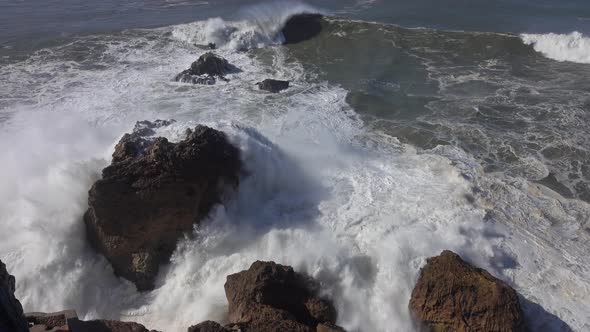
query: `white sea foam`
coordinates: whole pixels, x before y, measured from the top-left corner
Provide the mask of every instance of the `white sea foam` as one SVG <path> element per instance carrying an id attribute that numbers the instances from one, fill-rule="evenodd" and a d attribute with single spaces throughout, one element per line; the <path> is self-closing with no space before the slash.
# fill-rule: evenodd
<path id="1" fill-rule="evenodd" d="M 590 38 L 577 31 L 567 34 L 557 34 L 553 33 L 543 34 L 522 34 L 521 37 L 525 44 L 533 45 L 534 49 L 549 58 L 559 61 L 567 61 L 579 63 L 590 63 Z"/>
<path id="2" fill-rule="evenodd" d="M 255 259 L 274 260 L 314 276 L 323 283 L 325 294 L 333 298 L 340 314 L 338 323 L 352 331 L 412 331 L 414 327 L 407 311 L 410 292 L 424 259 L 448 248 L 515 285 L 520 292 L 578 330 L 587 330 L 590 319 L 582 310 L 588 301 L 587 259 L 576 244 L 558 244 L 561 232 L 583 239 L 583 224 L 578 224 L 572 211 L 588 216 L 585 205 L 552 200 L 560 209 L 543 209 L 524 187 L 502 182 L 499 190 L 488 184 L 478 163 L 458 151 L 440 149 L 420 154 L 388 137 L 368 132 L 345 102 L 346 90 L 324 83 L 304 82 L 304 69 L 290 58 L 285 47 L 267 48 L 260 59 L 251 53 L 232 52 L 231 46 L 217 51 L 242 70 L 214 86 L 195 86 L 170 82 L 171 77 L 194 61 L 196 51 L 183 41 L 165 40 L 165 29 L 109 37 L 83 39 L 75 44 L 37 53 L 27 61 L 0 68 L 0 88 L 8 94 L 11 118 L 0 127 L 2 182 L 0 196 L 0 256 L 17 279 L 17 293 L 27 311 L 52 311 L 74 307 L 82 317 L 119 318 L 141 322 L 150 328 L 184 332 L 188 326 L 206 319 L 223 320 L 227 309 L 223 286 L 226 275 L 247 268 Z M 202 122 L 224 131 L 240 149 L 249 172 L 232 200 L 216 208 L 206 223 L 196 231 L 194 239 L 183 239 L 169 266 L 162 269 L 155 291 L 139 295 L 130 283 L 115 277 L 107 262 L 86 246 L 81 216 L 86 208 L 87 190 L 107 163 L 115 141 L 138 120 L 172 117 L 178 121 L 158 133 L 178 141 L 186 128 Z M 292 80 L 291 89 L 272 96 L 256 90 L 254 83 L 268 76 Z M 520 212 L 537 215 L 541 233 L 527 232 L 529 226 L 505 227 Z M 506 221 L 484 222 L 487 202 L 507 214 Z M 474 207 L 465 197 L 476 185 L 492 193 Z M 86 58 L 97 58 L 91 64 L 69 59 L 72 50 L 87 49 Z M 524 306 L 540 323 L 547 320 L 530 305 Z M 544 238 L 543 245 L 527 246 L 527 240 L 536 243 Z M 559 252 L 570 254 L 565 261 Z M 262 62 L 270 56 L 272 65 Z"/>
<path id="3" fill-rule="evenodd" d="M 281 33 L 281 29 L 289 18 L 295 14 L 308 13 L 318 13 L 322 11 L 304 3 L 292 1 L 276 1 L 248 7 L 242 11 L 235 21 L 227 21 L 218 17 L 203 21 L 175 26 L 172 33 L 175 38 L 191 44 L 202 44 L 215 43 L 216 46 L 239 50 L 258 48 L 282 43 L 284 38 Z"/>

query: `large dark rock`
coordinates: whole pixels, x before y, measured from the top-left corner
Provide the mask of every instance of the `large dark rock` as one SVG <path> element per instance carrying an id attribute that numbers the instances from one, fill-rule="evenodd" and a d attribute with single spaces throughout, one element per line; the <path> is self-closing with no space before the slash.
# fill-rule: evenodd
<path id="1" fill-rule="evenodd" d="M 261 82 L 256 83 L 258 86 L 260 90 L 265 90 L 273 93 L 277 93 L 288 88 L 289 86 L 289 81 L 276 80 L 272 79 L 266 79 Z"/>
<path id="2" fill-rule="evenodd" d="M 9 274 L 4 263 L 0 260 L 0 332 L 28 332 L 28 325 L 25 317 L 23 313 L 23 309 L 20 303 L 14 294 L 15 290 L 15 278 Z"/>
<path id="3" fill-rule="evenodd" d="M 185 139 L 174 144 L 161 137 L 152 137 L 155 127 L 169 125 L 168 121 L 138 122 L 133 133 L 124 135 L 115 148 L 111 165 L 102 170 L 102 179 L 95 182 L 89 192 L 89 208 L 84 217 L 87 228 L 87 236 L 91 243 L 112 265 L 116 274 L 135 283 L 140 291 L 152 289 L 160 264 L 167 261 L 175 248 L 177 241 L 183 234 L 192 232 L 194 226 L 207 216 L 213 206 L 221 200 L 226 188 L 237 187 L 241 163 L 238 149 L 229 143 L 224 133 L 199 125 L 193 131 L 189 130 Z"/>
<path id="4" fill-rule="evenodd" d="M 235 67 L 229 64 L 227 60 L 211 52 L 208 52 L 200 56 L 198 60 L 192 63 L 190 68 L 182 72 L 175 77 L 175 81 L 187 83 L 210 85 L 215 84 L 215 77 L 223 78 L 227 73 L 235 70 Z"/>
<path id="5" fill-rule="evenodd" d="M 292 44 L 301 42 L 312 38 L 320 34 L 322 30 L 322 15 L 316 14 L 305 13 L 296 15 L 295 15 L 288 19 L 281 31 L 283 35 L 285 44 Z"/>
<path id="6" fill-rule="evenodd" d="M 512 288 L 502 281 L 494 277 L 484 270 L 473 266 L 464 261 L 456 254 L 450 251 L 443 251 L 440 256 L 429 258 L 426 265 L 421 271 L 419 279 L 412 293 L 409 305 L 412 315 L 433 331 L 441 332 L 448 331 L 501 331 L 505 332 L 514 331 L 525 331 L 523 316 L 517 293 Z"/>
<path id="7" fill-rule="evenodd" d="M 273 262 L 265 262 L 257 261 L 247 270 L 228 276 L 224 286 L 229 306 L 229 322 L 244 324 L 246 330 L 259 331 L 270 331 L 279 330 L 300 331 L 314 330 L 319 323 L 335 323 L 336 317 L 336 311 L 330 302 L 317 297 L 318 285 L 313 280 L 295 272 L 291 267 L 280 265 Z"/>

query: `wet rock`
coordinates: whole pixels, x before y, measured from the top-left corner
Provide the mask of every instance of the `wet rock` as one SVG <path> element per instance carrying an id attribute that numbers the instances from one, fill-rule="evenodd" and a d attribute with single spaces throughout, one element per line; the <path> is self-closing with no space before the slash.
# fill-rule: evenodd
<path id="1" fill-rule="evenodd" d="M 211 52 L 208 52 L 200 56 L 198 60 L 192 63 L 190 68 L 182 72 L 175 77 L 175 81 L 187 83 L 210 85 L 215 84 L 216 80 L 216 77 L 223 79 L 226 74 L 236 70 L 234 66 L 230 65 L 227 60 Z"/>
<path id="2" fill-rule="evenodd" d="M 58 332 L 62 331 L 75 332 L 158 332 L 154 330 L 150 331 L 140 324 L 132 322 L 125 322 L 109 320 L 101 320 L 83 321 L 79 320 L 74 310 L 68 310 L 54 313 L 28 313 L 27 317 L 30 327 L 30 332 Z"/>
<path id="3" fill-rule="evenodd" d="M 41 331 L 70 331 L 69 325 L 74 320 L 78 320 L 76 312 L 72 310 L 67 310 L 69 311 L 64 311 L 52 313 L 27 313 L 26 318 L 30 326 L 30 332 Z"/>
<path id="4" fill-rule="evenodd" d="M 277 264 L 273 262 L 265 262 L 257 261 L 247 270 L 228 276 L 224 287 L 229 306 L 229 322 L 239 324 L 247 331 L 313 331 L 319 323 L 325 323 L 334 324 L 336 319 L 336 311 L 331 303 L 316 296 L 319 287 L 313 280 L 295 272 L 291 267 Z"/>
<path id="5" fill-rule="evenodd" d="M 324 324 L 319 324 L 316 331 L 319 332 L 345 332 L 345 330 L 338 326 L 332 324 L 326 323 Z"/>
<path id="6" fill-rule="evenodd" d="M 228 328 L 226 328 L 220 324 L 216 322 L 212 321 L 206 321 L 201 323 L 194 326 L 192 326 L 188 328 L 188 332 L 227 332 L 232 331 Z"/>
<path id="7" fill-rule="evenodd" d="M 261 82 L 256 83 L 260 90 L 265 90 L 273 93 L 277 93 L 288 88 L 289 86 L 289 81 L 276 80 L 272 79 L 266 79 Z"/>
<path id="8" fill-rule="evenodd" d="M 321 21 L 323 16 L 319 14 L 304 13 L 304 14 L 295 15 L 288 19 L 281 31 L 283 35 L 285 44 L 293 44 L 308 40 L 320 34 L 322 27 Z"/>
<path id="9" fill-rule="evenodd" d="M 419 279 L 412 293 L 409 306 L 412 315 L 433 331 L 525 331 L 523 315 L 517 294 L 512 288 L 483 269 L 477 268 L 464 261 L 456 254 L 450 251 L 443 251 L 440 256 L 429 258 L 426 265 L 421 271 Z"/>
<path id="10" fill-rule="evenodd" d="M 237 186 L 241 163 L 238 149 L 229 143 L 224 133 L 201 125 L 190 131 L 185 139 L 177 143 L 173 143 L 162 137 L 153 137 L 156 127 L 170 124 L 164 120 L 153 122 L 138 122 L 132 134 L 125 134 L 115 148 L 112 164 L 103 170 L 101 179 L 95 182 L 89 192 L 89 208 L 84 217 L 89 241 L 97 251 L 103 254 L 112 265 L 116 274 L 133 282 L 140 291 L 152 289 L 160 264 L 168 261 L 178 241 L 184 234 L 192 232 L 194 226 L 207 216 L 212 207 L 221 200 L 226 190 Z"/>
<path id="11" fill-rule="evenodd" d="M 28 332 L 28 325 L 23 312 L 22 306 L 14 294 L 16 285 L 15 278 L 9 274 L 4 263 L 0 260 L 0 331 L 23 332 Z"/>

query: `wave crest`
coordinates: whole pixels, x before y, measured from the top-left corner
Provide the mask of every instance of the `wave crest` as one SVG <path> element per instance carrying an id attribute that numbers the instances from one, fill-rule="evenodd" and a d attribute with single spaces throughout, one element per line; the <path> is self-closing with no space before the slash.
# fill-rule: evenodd
<path id="1" fill-rule="evenodd" d="M 528 45 L 533 45 L 534 49 L 549 58 L 559 61 L 567 61 L 579 63 L 590 63 L 590 37 L 585 36 L 579 32 L 575 31 L 569 34 L 557 34 L 553 33 L 543 34 L 521 34 L 521 37 L 524 43 Z"/>
<path id="2" fill-rule="evenodd" d="M 234 21 L 227 21 L 219 17 L 187 24 L 178 25 L 173 27 L 172 36 L 178 40 L 192 44 L 202 44 L 215 43 L 217 47 L 228 48 L 234 50 L 240 50 L 264 47 L 268 45 L 281 44 L 284 40 L 281 30 L 288 19 L 294 15 L 306 13 L 321 13 L 321 11 L 311 6 L 301 2 L 289 1 L 279 1 L 270 3 L 256 5 L 247 7 L 238 14 L 239 19 Z"/>

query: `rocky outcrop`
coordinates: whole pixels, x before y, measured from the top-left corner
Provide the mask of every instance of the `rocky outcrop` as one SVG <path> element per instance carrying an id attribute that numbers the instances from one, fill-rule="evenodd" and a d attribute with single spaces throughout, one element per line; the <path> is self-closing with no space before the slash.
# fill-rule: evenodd
<path id="1" fill-rule="evenodd" d="M 289 86 L 289 81 L 276 80 L 272 79 L 266 79 L 261 82 L 256 83 L 260 90 L 263 90 L 268 91 L 273 93 L 277 93 L 288 88 Z"/>
<path id="2" fill-rule="evenodd" d="M 111 165 L 103 170 L 101 179 L 95 182 L 89 192 L 89 208 L 84 217 L 87 230 L 87 236 L 91 243 L 112 265 L 116 274 L 135 283 L 140 291 L 152 289 L 160 264 L 167 261 L 175 248 L 177 241 L 183 234 L 192 232 L 194 225 L 206 217 L 213 206 L 221 200 L 226 189 L 237 186 L 241 163 L 238 149 L 229 143 L 224 133 L 201 125 L 192 130 L 188 130 L 186 138 L 178 143 L 173 143 L 162 137 L 153 137 L 156 127 L 170 125 L 168 121 L 144 122 L 137 123 L 133 133 L 124 135 L 115 148 Z"/>
<path id="3" fill-rule="evenodd" d="M 284 38 L 284 44 L 293 44 L 308 40 L 320 34 L 322 30 L 322 15 L 318 14 L 305 13 L 301 14 L 295 15 L 288 19 L 281 31 Z"/>
<path id="4" fill-rule="evenodd" d="M 421 271 L 418 281 L 412 293 L 409 308 L 414 317 L 423 323 L 432 331 L 501 331 L 505 332 L 514 331 L 525 331 L 523 316 L 517 293 L 512 288 L 483 269 L 477 268 L 464 261 L 456 254 L 450 251 L 443 251 L 440 256 L 429 258 L 426 265 Z"/>
<path id="5" fill-rule="evenodd" d="M 317 296 L 319 285 L 312 279 L 297 273 L 290 267 L 270 262 L 257 261 L 247 270 L 228 276 L 224 286 L 229 306 L 228 318 L 231 324 L 223 326 L 215 322 L 207 321 L 189 328 L 187 332 L 281 332 L 285 331 L 296 332 L 346 332 L 341 328 L 335 325 L 336 317 L 336 311 L 332 303 Z"/>
<path id="6" fill-rule="evenodd" d="M 257 261 L 247 270 L 228 276 L 224 286 L 229 306 L 228 318 L 231 323 L 243 324 L 245 329 L 254 331 L 271 330 L 278 326 L 282 326 L 280 330 L 301 331 L 314 330 L 321 323 L 327 323 L 334 324 L 336 320 L 336 311 L 330 302 L 317 297 L 318 286 L 313 280 L 295 272 L 291 267 L 280 265 L 273 262 L 265 262 Z"/>
<path id="7" fill-rule="evenodd" d="M 0 331 L 21 332 L 28 332 L 28 327 L 27 322 L 23 313 L 23 309 L 20 303 L 14 294 L 15 290 L 15 278 L 9 274 L 4 263 L 0 260 Z"/>
<path id="8" fill-rule="evenodd" d="M 101 320 L 83 321 L 78 319 L 76 312 L 71 310 L 53 313 L 33 313 L 27 314 L 27 319 L 30 325 L 30 332 L 58 332 L 62 331 L 75 332 L 158 332 L 154 330 L 150 331 L 142 325 L 134 322 L 125 322 L 109 320 Z"/>
<path id="9" fill-rule="evenodd" d="M 224 75 L 236 70 L 235 66 L 230 65 L 227 60 L 211 52 L 208 52 L 200 56 L 198 60 L 192 63 L 190 68 L 182 72 L 175 77 L 175 81 L 187 83 L 210 85 L 215 84 L 216 80 L 216 77 L 224 79 Z"/>

